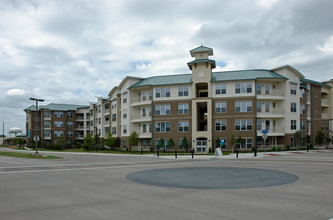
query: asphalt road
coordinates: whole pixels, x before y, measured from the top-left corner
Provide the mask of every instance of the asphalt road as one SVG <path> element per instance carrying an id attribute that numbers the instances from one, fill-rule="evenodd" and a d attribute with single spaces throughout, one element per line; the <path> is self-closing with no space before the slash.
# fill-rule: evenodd
<path id="1" fill-rule="evenodd" d="M 0 157 L 0 219 L 9 220 L 29 220 L 78 219 L 82 220 L 107 219 L 236 219 L 322 219 L 326 220 L 333 217 L 333 150 L 326 151 L 283 154 L 272 156 L 262 156 L 258 157 L 214 159 L 207 157 L 184 158 L 143 156 L 93 155 L 79 154 L 52 154 L 63 156 L 65 160 L 41 160 L 5 157 Z M 298 177 L 291 183 L 269 186 L 262 186 L 250 188 L 218 189 L 182 188 L 143 184 L 127 179 L 128 175 L 141 171 L 158 170 L 185 170 L 172 168 L 188 168 L 192 170 L 196 168 L 218 169 L 251 168 L 250 170 L 273 170 L 268 178 L 254 172 L 253 174 L 263 178 L 256 181 L 265 181 L 279 178 L 275 173 L 286 173 Z M 195 181 L 200 181 L 204 184 L 217 178 L 228 178 L 228 184 L 232 183 L 233 177 L 229 175 L 224 177 L 223 173 L 209 178 L 199 173 L 192 172 L 191 177 Z M 244 177 L 244 173 L 234 173 L 235 178 Z M 251 181 L 256 178 L 243 178 L 242 181 Z M 165 182 L 168 176 L 175 173 L 165 173 Z M 146 177 L 150 180 L 155 175 Z"/>

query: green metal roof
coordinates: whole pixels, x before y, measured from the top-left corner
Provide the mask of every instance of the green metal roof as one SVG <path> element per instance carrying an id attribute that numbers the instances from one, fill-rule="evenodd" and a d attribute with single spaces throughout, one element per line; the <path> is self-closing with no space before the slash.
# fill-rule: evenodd
<path id="1" fill-rule="evenodd" d="M 313 84 L 326 87 L 330 88 L 332 87 L 326 84 L 323 84 L 323 83 L 308 79 L 303 78 L 303 79 L 300 80 L 301 82 L 309 84 Z"/>
<path id="2" fill-rule="evenodd" d="M 133 88 L 145 86 L 157 86 L 166 85 L 183 84 L 187 84 L 192 83 L 192 74 L 180 74 L 178 75 L 174 75 L 158 76 L 146 78 L 136 83 L 129 87 L 129 88 Z"/>
<path id="3" fill-rule="evenodd" d="M 38 106 L 38 112 L 41 109 L 47 109 L 51 111 L 76 111 L 78 109 L 85 108 L 89 108 L 89 106 L 85 105 L 80 105 L 68 104 L 64 104 L 50 103 L 50 104 L 42 106 Z M 36 111 L 36 107 L 37 106 L 33 105 L 29 107 L 25 109 L 23 110 L 25 111 Z"/>
<path id="4" fill-rule="evenodd" d="M 199 60 L 195 60 L 187 63 L 187 64 L 189 67 L 193 64 L 198 63 L 204 63 L 208 62 L 209 63 L 213 63 L 213 68 L 215 68 L 216 67 L 215 62 L 215 60 L 207 59 L 197 59 Z"/>
<path id="5" fill-rule="evenodd" d="M 287 80 L 288 78 L 276 73 L 269 70 L 259 69 L 255 69 L 257 70 L 244 70 L 232 71 L 216 72 L 212 72 L 212 77 L 211 82 L 226 81 L 246 80 L 264 79 L 269 79 L 267 78 L 274 79 L 283 79 Z"/>
<path id="6" fill-rule="evenodd" d="M 190 51 L 191 56 L 194 57 L 195 53 L 204 52 L 208 52 L 208 55 L 211 56 L 213 55 L 213 49 L 208 47 L 202 46 L 200 46 L 196 48 L 191 50 Z"/>

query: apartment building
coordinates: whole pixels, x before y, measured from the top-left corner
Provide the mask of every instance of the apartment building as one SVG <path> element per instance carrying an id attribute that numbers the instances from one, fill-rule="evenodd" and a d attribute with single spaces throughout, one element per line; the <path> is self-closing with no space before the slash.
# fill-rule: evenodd
<path id="1" fill-rule="evenodd" d="M 168 149 L 184 149 L 182 138 L 187 137 L 189 147 L 198 152 L 207 152 L 216 148 L 217 140 L 223 140 L 222 149 L 232 150 L 235 146 L 230 146 L 230 141 L 233 135 L 236 139 L 241 136 L 244 141 L 236 146 L 243 150 L 251 150 L 255 145 L 259 148 L 266 146 L 296 147 L 294 136 L 295 131 L 301 131 L 303 137 L 309 137 L 302 143 L 303 147 L 308 143 L 314 143 L 314 136 L 319 129 L 328 132 L 332 126 L 332 81 L 322 83 L 307 79 L 296 69 L 289 65 L 283 66 L 268 70 L 264 69 L 212 72 L 216 66 L 215 61 L 210 58 L 213 54 L 213 48 L 201 46 L 189 51 L 193 60 L 187 63 L 190 73 L 142 78 L 127 76 L 119 85 L 112 88 L 107 97 L 97 97 L 97 102 L 90 103 L 89 108 L 84 108 L 87 113 L 85 131 L 105 137 L 106 133 L 111 130 L 113 137 L 121 137 L 121 148 L 140 149 L 149 150 L 152 146 L 155 150 L 160 147 L 159 140 L 164 139 L 163 148 Z M 139 134 L 139 146 L 129 146 L 129 137 L 134 130 Z M 172 148 L 167 143 L 171 137 L 176 145 Z M 263 129 L 268 135 L 264 143 L 262 136 Z"/>
<path id="2" fill-rule="evenodd" d="M 37 136 L 47 144 L 50 143 L 55 143 L 56 139 L 63 136 L 68 146 L 76 142 L 83 142 L 84 138 L 88 132 L 90 132 L 89 118 L 90 118 L 89 110 L 89 106 L 80 105 L 64 104 L 60 104 L 52 103 L 44 106 L 38 106 L 38 109 L 36 113 L 36 107 L 37 106 L 33 105 L 23 110 L 26 112 L 26 128 L 28 141 L 35 140 L 34 136 Z"/>

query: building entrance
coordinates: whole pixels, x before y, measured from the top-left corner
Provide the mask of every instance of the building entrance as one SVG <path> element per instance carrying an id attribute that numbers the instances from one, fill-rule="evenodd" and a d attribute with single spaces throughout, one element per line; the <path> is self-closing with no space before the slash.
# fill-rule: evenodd
<path id="1" fill-rule="evenodd" d="M 207 152 L 207 138 L 198 138 L 197 141 L 197 147 L 196 152 L 200 153 L 204 153 Z"/>

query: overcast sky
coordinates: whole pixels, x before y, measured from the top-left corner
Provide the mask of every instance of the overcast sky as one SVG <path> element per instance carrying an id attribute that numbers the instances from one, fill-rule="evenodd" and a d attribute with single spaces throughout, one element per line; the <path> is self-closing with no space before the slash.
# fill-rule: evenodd
<path id="1" fill-rule="evenodd" d="M 333 78 L 333 0 L 327 0 L 201 0 L 166 0 L 162 1 L 150 0 L 39 0 L 0 0 L 0 120 L 5 123 L 5 131 L 14 126 L 25 129 L 25 113 L 23 109 L 33 104 L 29 97 L 45 98 L 45 104 L 58 103 L 88 104 L 98 96 L 107 96 L 108 92 L 126 76 L 148 77 L 155 75 L 190 73 L 186 63 L 193 60 L 188 52 L 201 44 L 213 48 L 217 67 L 214 71 L 244 69 L 270 69 L 287 64 L 291 65 L 300 71 L 307 78 L 319 81 L 325 81 Z"/>

